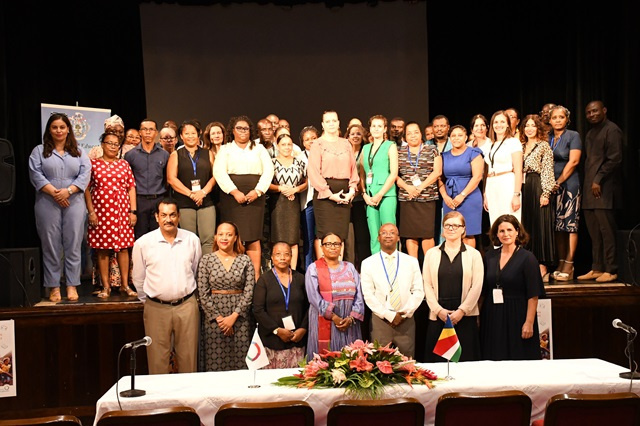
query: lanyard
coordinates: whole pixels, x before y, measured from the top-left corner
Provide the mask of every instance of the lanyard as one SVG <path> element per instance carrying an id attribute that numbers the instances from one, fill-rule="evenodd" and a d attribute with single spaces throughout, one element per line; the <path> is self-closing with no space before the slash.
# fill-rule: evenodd
<path id="1" fill-rule="evenodd" d="M 384 143 L 384 140 L 377 148 L 374 153 L 373 150 L 373 143 L 370 152 L 369 150 L 368 162 L 369 166 L 369 170 L 373 169 L 372 168 L 373 162 L 377 153 Z M 372 153 L 373 151 L 373 155 L 372 157 Z"/>
<path id="2" fill-rule="evenodd" d="M 556 136 L 552 136 L 550 143 L 552 150 L 552 152 L 554 152 L 559 144 L 559 143 L 561 140 L 562 135 L 558 138 L 557 142 L 554 143 L 555 137 Z"/>
<path id="3" fill-rule="evenodd" d="M 200 150 L 198 147 L 194 157 L 192 157 L 190 153 L 187 150 L 187 154 L 192 164 L 194 177 L 196 176 L 196 168 L 197 162 L 199 158 Z"/>
<path id="4" fill-rule="evenodd" d="M 493 153 L 493 156 L 491 155 L 493 146 L 493 143 L 489 150 L 488 156 L 490 161 L 491 166 L 492 170 L 494 166 L 494 160 L 496 155 L 498 151 L 501 147 L 504 142 L 504 141 L 506 138 L 502 140 L 496 149 Z"/>
<path id="5" fill-rule="evenodd" d="M 423 145 L 424 144 L 420 144 L 419 150 L 416 156 L 415 165 L 413 163 L 411 159 L 411 153 L 410 148 L 411 147 L 407 146 L 408 157 L 408 161 L 411 166 L 417 171 L 419 164 L 419 160 Z"/>
<path id="6" fill-rule="evenodd" d="M 275 268 L 276 267 L 272 268 L 273 273 L 277 281 L 280 286 L 282 292 L 285 299 L 285 308 L 288 313 L 288 309 L 290 297 L 291 284 L 292 280 L 291 269 L 289 269 L 289 282 L 286 293 L 284 287 L 281 282 Z"/>
<path id="7" fill-rule="evenodd" d="M 382 251 L 379 252 L 380 258 L 382 263 L 386 278 L 389 284 L 391 289 L 393 289 L 393 286 L 397 278 L 399 269 L 399 259 L 400 255 L 396 256 L 396 260 L 397 262 L 395 274 L 393 281 L 391 281 L 390 282 L 388 273 L 386 269 L 386 265 L 382 256 Z"/>

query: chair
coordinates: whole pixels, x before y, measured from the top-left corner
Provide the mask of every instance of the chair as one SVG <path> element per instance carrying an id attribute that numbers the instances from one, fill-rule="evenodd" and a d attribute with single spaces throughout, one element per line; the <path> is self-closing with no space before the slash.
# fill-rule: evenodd
<path id="1" fill-rule="evenodd" d="M 252 426 L 256 425 L 267 426 L 314 426 L 314 413 L 312 408 L 306 401 L 281 401 L 268 403 L 256 402 L 228 403 L 221 406 L 215 415 L 214 422 L 216 426 Z"/>
<path id="2" fill-rule="evenodd" d="M 96 425 L 100 426 L 151 425 L 174 426 L 200 426 L 200 418 L 193 408 L 185 406 L 178 406 L 174 407 L 153 409 L 131 410 L 116 410 L 107 412 L 97 421 Z"/>
<path id="3" fill-rule="evenodd" d="M 531 426 L 570 426 L 613 425 L 640 426 L 640 397 L 634 393 L 624 392 L 622 393 L 600 394 L 559 394 L 550 398 L 546 406 L 544 419 L 534 421 Z"/>
<path id="4" fill-rule="evenodd" d="M 60 426 L 83 426 L 79 418 L 73 415 L 54 415 L 56 416 L 51 416 L 32 418 L 5 420 L 0 420 L 0 426 L 39 426 L 43 425 Z"/>
<path id="5" fill-rule="evenodd" d="M 505 426 L 529 426 L 531 414 L 532 404 L 530 397 L 523 392 L 515 390 L 487 392 L 455 392 L 444 394 L 438 399 L 435 416 L 435 426 L 471 425 L 476 426 L 493 426 L 497 424 Z"/>
<path id="6" fill-rule="evenodd" d="M 405 398 L 374 400 L 343 400 L 337 401 L 330 407 L 327 417 L 327 426 L 351 426 L 360 424 L 370 426 L 383 426 L 396 425 L 409 426 L 413 425 L 420 426 L 424 425 L 425 412 L 425 408 L 417 399 L 407 397 Z"/>

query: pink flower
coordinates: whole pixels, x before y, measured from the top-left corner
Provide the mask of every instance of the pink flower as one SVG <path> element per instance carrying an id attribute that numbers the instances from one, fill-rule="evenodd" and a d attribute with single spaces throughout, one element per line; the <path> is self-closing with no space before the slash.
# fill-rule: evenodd
<path id="1" fill-rule="evenodd" d="M 360 356 L 364 353 L 372 354 L 373 344 L 367 342 L 363 342 L 360 338 L 351 344 L 344 347 L 344 350 L 350 352 L 351 355 L 355 352 L 359 352 Z"/>
<path id="2" fill-rule="evenodd" d="M 373 368 L 373 364 L 367 361 L 367 360 L 364 356 L 360 356 L 355 360 L 349 361 L 349 365 L 351 369 L 354 369 L 358 371 L 371 371 Z"/>
<path id="3" fill-rule="evenodd" d="M 416 370 L 415 361 L 411 360 L 410 361 L 404 362 L 400 364 L 399 369 L 400 370 L 409 372 L 411 374 L 415 372 Z"/>
<path id="4" fill-rule="evenodd" d="M 393 368 L 392 364 L 388 361 L 378 361 L 377 360 L 376 365 L 381 372 L 385 374 L 392 374 L 393 372 Z"/>
<path id="5" fill-rule="evenodd" d="M 305 366 L 303 374 L 305 378 L 305 379 L 312 378 L 316 377 L 319 370 L 320 370 L 320 365 L 319 367 L 318 363 L 311 361 L 313 362 L 311 362 Z"/>
<path id="6" fill-rule="evenodd" d="M 390 348 L 391 342 L 385 346 L 381 347 L 378 348 L 378 351 L 385 353 L 392 354 L 392 355 L 396 353 L 397 349 L 395 348 Z"/>

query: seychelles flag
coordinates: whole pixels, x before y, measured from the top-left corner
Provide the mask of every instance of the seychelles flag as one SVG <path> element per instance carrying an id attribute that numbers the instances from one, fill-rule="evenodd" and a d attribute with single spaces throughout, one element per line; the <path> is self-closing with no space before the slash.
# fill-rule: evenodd
<path id="1" fill-rule="evenodd" d="M 462 349 L 453 325 L 448 315 L 447 319 L 438 341 L 432 352 L 450 361 L 458 362 L 461 355 Z"/>

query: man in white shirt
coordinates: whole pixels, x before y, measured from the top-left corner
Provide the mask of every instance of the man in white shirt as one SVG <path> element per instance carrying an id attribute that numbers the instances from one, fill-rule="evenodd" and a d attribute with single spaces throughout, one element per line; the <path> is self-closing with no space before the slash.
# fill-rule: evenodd
<path id="1" fill-rule="evenodd" d="M 397 246 L 400 239 L 398 229 L 394 224 L 388 223 L 382 225 L 379 231 L 378 238 L 382 250 L 361 261 L 361 286 L 365 302 L 373 314 L 371 321 L 371 338 L 384 345 L 391 342 L 406 356 L 414 357 L 415 351 L 415 322 L 413 316 L 414 312 L 420 305 L 425 296 L 422 276 L 417 259 L 397 250 Z"/>
<path id="2" fill-rule="evenodd" d="M 133 270 L 132 278 L 138 292 L 139 299 L 144 303 L 143 319 L 146 333 L 152 340 L 152 344 L 147 347 L 149 374 L 166 374 L 170 372 L 170 358 L 172 335 L 174 335 L 174 346 L 179 372 L 197 372 L 197 357 L 200 317 L 197 300 L 195 293 L 197 286 L 196 280 L 198 265 L 202 254 L 200 240 L 193 232 L 178 228 L 179 218 L 179 209 L 175 201 L 169 198 L 163 198 L 158 204 L 155 216 L 159 224 L 159 228 L 144 235 L 135 241 L 132 254 Z"/>

